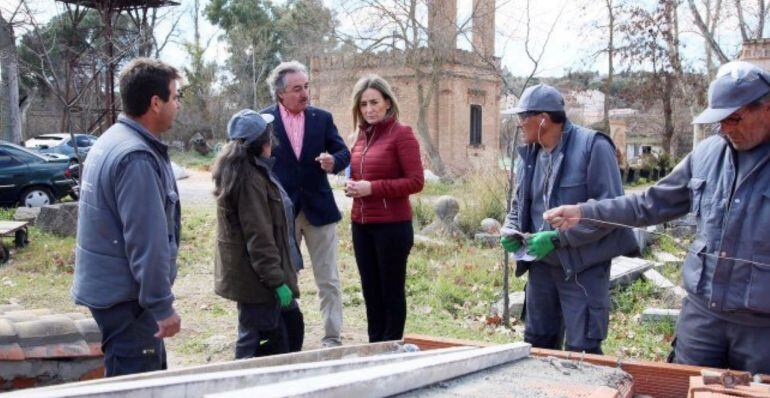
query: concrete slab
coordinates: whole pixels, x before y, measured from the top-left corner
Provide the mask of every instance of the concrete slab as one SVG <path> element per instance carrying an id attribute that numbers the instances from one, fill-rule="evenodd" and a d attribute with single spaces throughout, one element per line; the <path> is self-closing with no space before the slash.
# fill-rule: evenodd
<path id="1" fill-rule="evenodd" d="M 476 349 L 419 359 L 351 371 L 337 373 L 330 376 L 311 377 L 300 381 L 295 378 L 291 381 L 220 393 L 205 395 L 211 398 L 284 397 L 380 397 L 398 394 L 443 381 L 521 359 L 529 355 L 530 345 L 524 342 Z"/>
<path id="2" fill-rule="evenodd" d="M 635 281 L 646 271 L 652 267 L 652 264 L 648 261 L 642 259 L 620 256 L 613 259 L 612 261 L 610 273 L 610 287 L 629 285 Z"/>
<path id="3" fill-rule="evenodd" d="M 467 375 L 419 389 L 399 396 L 403 398 L 477 398 L 500 397 L 530 398 L 597 397 L 630 397 L 633 390 L 633 379 L 629 374 L 620 369 L 595 365 L 551 357 L 538 358 L 530 357 L 515 362 Z M 602 394 L 605 390 L 609 393 Z"/>
<path id="4" fill-rule="evenodd" d="M 643 311 L 641 318 L 642 323 L 651 323 L 667 321 L 675 323 L 678 318 L 680 311 L 679 309 L 668 309 L 652 308 L 648 308 Z"/>
<path id="5" fill-rule="evenodd" d="M 58 388 L 72 388 L 111 383 L 147 380 L 180 376 L 240 370 L 262 368 L 273 366 L 289 365 L 303 363 L 319 362 L 349 358 L 363 357 L 394 353 L 398 353 L 403 343 L 399 341 L 390 341 L 377 343 L 350 345 L 285 354 L 212 364 L 201 365 L 163 371 L 152 372 L 109 378 L 105 378 L 58 386 Z"/>
<path id="6" fill-rule="evenodd" d="M 383 355 L 317 362 L 243 369 L 220 372 L 209 372 L 166 377 L 165 372 L 153 372 L 158 377 L 127 381 L 123 378 L 106 379 L 104 383 L 77 383 L 42 389 L 25 390 L 8 394 L 7 398 L 62 398 L 66 397 L 111 398 L 142 398 L 149 397 L 198 398 L 211 393 L 241 389 L 247 386 L 269 385 L 275 383 L 297 383 L 300 379 L 316 377 L 320 375 L 331 375 L 335 379 L 337 374 L 348 372 L 357 373 L 367 368 L 387 363 L 399 365 L 404 362 L 474 350 L 470 347 L 456 347 L 448 349 Z"/>

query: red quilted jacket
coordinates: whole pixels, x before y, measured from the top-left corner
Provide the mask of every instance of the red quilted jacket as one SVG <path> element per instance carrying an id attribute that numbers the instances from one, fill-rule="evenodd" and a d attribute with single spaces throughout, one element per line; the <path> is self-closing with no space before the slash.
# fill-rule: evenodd
<path id="1" fill-rule="evenodd" d="M 365 224 L 407 221 L 412 219 L 412 211 L 408 196 L 423 190 L 424 177 L 420 154 L 419 144 L 410 127 L 402 124 L 393 118 L 389 118 L 375 125 L 361 125 L 359 133 L 351 151 L 351 179 L 371 181 L 372 187 L 371 195 L 361 198 L 354 198 L 351 216 L 353 222 Z"/>

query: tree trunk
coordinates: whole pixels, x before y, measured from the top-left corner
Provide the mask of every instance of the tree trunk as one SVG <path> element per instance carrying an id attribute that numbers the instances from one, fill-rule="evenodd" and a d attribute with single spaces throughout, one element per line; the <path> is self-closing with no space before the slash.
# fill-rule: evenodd
<path id="1" fill-rule="evenodd" d="M 664 133 L 662 145 L 665 153 L 672 154 L 672 143 L 675 131 L 673 123 L 673 117 L 672 94 L 674 84 L 673 79 L 670 73 L 664 73 L 664 89 L 662 94 L 664 121 Z"/>
<path id="2" fill-rule="evenodd" d="M 604 105 L 604 119 L 603 123 L 605 128 L 607 129 L 606 133 L 609 137 L 611 135 L 609 117 L 611 88 L 613 81 L 614 67 L 613 63 L 614 59 L 614 13 L 612 0 L 607 0 L 606 3 L 608 10 L 608 21 L 609 19 L 608 28 L 609 32 L 607 52 L 608 54 L 608 74 L 606 82 Z"/>
<path id="3" fill-rule="evenodd" d="M 0 15 L 0 68 L 2 68 L 2 73 L 0 77 L 0 118 L 2 118 L 2 139 L 15 143 L 21 144 L 22 140 L 21 133 L 21 121 L 19 107 L 18 55 L 16 50 L 14 33 L 12 25 Z"/>
<path id="4" fill-rule="evenodd" d="M 445 171 L 445 168 L 438 149 L 431 139 L 428 122 L 428 110 L 430 103 L 430 99 L 425 97 L 427 95 L 432 95 L 432 89 L 430 93 L 426 93 L 423 83 L 418 83 L 417 86 L 419 107 L 418 105 L 418 118 L 417 127 L 418 135 L 420 136 L 422 145 L 427 154 L 428 154 L 432 170 L 436 175 L 443 176 Z"/>

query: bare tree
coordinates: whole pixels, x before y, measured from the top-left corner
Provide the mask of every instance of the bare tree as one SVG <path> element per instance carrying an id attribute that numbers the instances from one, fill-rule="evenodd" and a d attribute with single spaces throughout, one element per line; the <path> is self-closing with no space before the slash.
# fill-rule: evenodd
<path id="1" fill-rule="evenodd" d="M 705 1 L 705 16 L 697 6 L 694 0 L 687 0 L 688 6 L 693 18 L 693 21 L 709 47 L 720 63 L 728 62 L 730 58 L 717 39 L 716 28 L 721 20 L 722 7 L 723 7 L 721 0 L 717 0 L 712 5 L 711 1 Z M 770 5 L 763 0 L 757 0 L 755 8 L 748 6 L 740 0 L 733 0 L 735 14 L 739 31 L 744 42 L 753 39 L 761 39 L 764 35 L 764 31 L 765 21 L 768 16 L 768 9 Z"/>
<path id="2" fill-rule="evenodd" d="M 19 64 L 13 23 L 14 19 L 18 13 L 18 5 L 17 8 L 11 12 L 7 19 L 0 9 L 0 69 L 2 69 L 2 74 L 0 77 L 0 118 L 2 118 L 2 133 L 0 137 L 8 141 L 16 143 L 21 143 L 22 139 L 21 134 L 21 118 L 19 104 L 19 79 L 18 68 Z"/>

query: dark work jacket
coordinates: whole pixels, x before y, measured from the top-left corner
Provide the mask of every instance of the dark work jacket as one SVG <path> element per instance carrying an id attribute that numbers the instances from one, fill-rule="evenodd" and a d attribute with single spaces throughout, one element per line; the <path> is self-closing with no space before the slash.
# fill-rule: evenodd
<path id="1" fill-rule="evenodd" d="M 770 227 L 770 155 L 765 155 L 741 181 L 737 181 L 736 152 L 724 137 L 717 135 L 704 140 L 665 177 L 642 193 L 606 201 L 590 202 L 580 206 L 583 216 L 636 226 L 657 224 L 683 216 L 689 212 L 697 221 L 697 231 L 683 264 L 683 284 L 690 297 L 709 309 L 714 314 L 730 321 L 761 327 L 770 326 L 770 240 L 766 234 Z"/>
<path id="2" fill-rule="evenodd" d="M 294 204 L 295 217 L 301 210 L 312 225 L 319 226 L 337 222 L 342 218 L 337 206 L 325 172 L 315 159 L 324 151 L 333 156 L 335 161 L 333 173 L 337 173 L 347 167 L 350 161 L 350 152 L 340 136 L 329 112 L 313 107 L 308 107 L 305 111 L 305 129 L 300 159 L 295 155 L 285 130 L 278 105 L 273 105 L 260 111 L 260 113 L 268 113 L 274 116 L 274 129 L 278 144 L 272 153 L 276 161 L 273 171 Z"/>
<path id="3" fill-rule="evenodd" d="M 136 299 L 141 307 L 151 312 L 155 320 L 163 320 L 174 314 L 172 288 L 177 272 L 176 262 L 180 236 L 180 206 L 178 193 L 166 146 L 136 121 L 124 115 L 120 115 L 117 122 L 100 137 L 89 153 L 84 166 L 79 202 L 75 270 L 71 293 L 78 304 L 100 309 Z"/>
<path id="4" fill-rule="evenodd" d="M 252 158 L 239 179 L 239 185 L 228 200 L 217 199 L 217 241 L 215 257 L 215 292 L 220 296 L 243 303 L 262 304 L 276 303 L 275 289 L 285 283 L 292 291 L 295 298 L 299 297 L 295 267 L 292 263 L 292 250 L 296 248 L 296 243 L 290 233 L 279 186 L 270 179 L 268 167 L 262 162 L 258 162 Z"/>
<path id="5" fill-rule="evenodd" d="M 561 205 L 576 204 L 595 199 L 613 198 L 623 195 L 622 183 L 614 151 L 614 145 L 609 145 L 613 152 L 594 154 L 598 147 L 593 145 L 600 140 L 610 141 L 607 136 L 573 124 L 567 120 L 564 126 L 562 141 L 563 147 L 554 162 L 550 198 L 546 208 L 553 208 Z M 575 227 L 560 233 L 561 247 L 555 251 L 568 279 L 590 267 L 600 265 L 608 265 L 613 257 L 635 251 L 638 247 L 631 229 L 623 228 L 618 229 L 582 223 Z M 530 212 L 532 199 L 531 188 L 534 171 L 541 146 L 537 143 L 522 146 L 518 148 L 521 159 L 516 174 L 516 193 L 509 213 L 503 227 L 526 233 L 537 232 L 531 224 Z M 521 276 L 528 270 L 531 262 L 517 261 L 516 268 L 516 275 Z"/>

